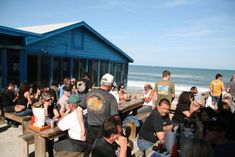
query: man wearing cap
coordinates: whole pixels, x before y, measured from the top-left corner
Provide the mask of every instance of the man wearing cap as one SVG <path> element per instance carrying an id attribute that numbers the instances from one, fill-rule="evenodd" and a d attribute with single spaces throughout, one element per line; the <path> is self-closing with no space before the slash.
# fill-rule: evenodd
<path id="1" fill-rule="evenodd" d="M 67 101 L 71 95 L 71 93 L 72 87 L 70 86 L 64 86 L 63 89 L 63 94 L 58 101 L 57 104 L 59 111 L 60 115 L 63 117 L 65 113 L 67 105 Z"/>
<path id="2" fill-rule="evenodd" d="M 79 116 L 79 121 L 83 121 L 83 116 L 80 116 L 82 113 L 83 109 L 87 109 L 88 115 L 88 123 L 87 136 L 86 134 L 88 145 L 89 145 L 87 150 L 85 154 L 85 156 L 89 156 L 93 144 L 96 138 L 102 135 L 102 125 L 105 119 L 113 115 L 118 115 L 118 105 L 116 100 L 114 96 L 108 92 L 111 90 L 111 89 L 113 81 L 113 76 L 110 74 L 106 73 L 101 79 L 100 84 L 100 88 L 90 90 L 82 99 L 81 103 L 77 109 L 78 112 L 80 112 Z"/>
<path id="3" fill-rule="evenodd" d="M 75 110 L 76 110 L 76 109 L 81 101 L 81 98 L 78 96 L 74 94 L 72 94 L 68 99 L 67 101 L 66 110 L 64 114 L 64 117 Z"/>
<path id="4" fill-rule="evenodd" d="M 57 151 L 61 151 L 61 150 L 65 151 L 74 152 L 84 152 L 88 144 L 84 143 L 85 139 L 84 132 L 84 123 L 80 123 L 77 118 L 80 113 L 75 111 L 77 107 L 81 101 L 80 97 L 75 95 L 71 95 L 67 101 L 67 103 L 68 103 L 66 112 L 67 114 L 63 119 L 58 122 L 58 126 L 60 130 L 64 131 L 68 130 L 68 139 L 66 139 L 55 144 L 54 149 Z"/>

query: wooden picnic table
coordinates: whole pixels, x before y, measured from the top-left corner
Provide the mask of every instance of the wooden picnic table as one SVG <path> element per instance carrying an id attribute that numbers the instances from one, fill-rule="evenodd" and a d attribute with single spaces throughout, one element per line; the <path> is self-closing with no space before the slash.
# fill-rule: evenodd
<path id="1" fill-rule="evenodd" d="M 121 118 L 124 119 L 128 116 L 131 111 L 132 111 L 132 115 L 136 115 L 137 114 L 137 110 L 142 107 L 142 106 L 144 102 L 144 100 L 140 98 L 138 99 L 133 99 L 124 103 L 120 104 L 118 107 L 119 113 Z"/>
<path id="2" fill-rule="evenodd" d="M 47 129 L 47 130 L 42 131 L 38 131 L 32 130 L 31 131 L 35 132 L 34 138 L 35 148 L 35 157 L 46 157 L 46 139 L 54 139 L 61 136 L 65 134 L 63 131 L 62 131 L 56 126 L 57 127 Z"/>

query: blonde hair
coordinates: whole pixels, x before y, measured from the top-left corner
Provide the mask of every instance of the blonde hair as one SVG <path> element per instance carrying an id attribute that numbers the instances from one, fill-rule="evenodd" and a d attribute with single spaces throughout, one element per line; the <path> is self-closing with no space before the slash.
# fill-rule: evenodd
<path id="1" fill-rule="evenodd" d="M 196 139 L 190 139 L 184 146 L 182 154 L 182 157 L 213 157 L 213 151 L 211 146 L 206 140 L 202 139 L 194 138 Z"/>

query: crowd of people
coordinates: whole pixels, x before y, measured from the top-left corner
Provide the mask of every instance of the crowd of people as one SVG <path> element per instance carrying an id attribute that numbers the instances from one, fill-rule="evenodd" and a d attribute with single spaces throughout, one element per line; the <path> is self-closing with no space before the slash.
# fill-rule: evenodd
<path id="1" fill-rule="evenodd" d="M 96 88 L 92 88 L 92 83 L 89 78 L 88 73 L 84 73 L 80 80 L 73 79 L 65 78 L 63 84 L 59 86 L 54 83 L 50 86 L 48 82 L 38 87 L 34 82 L 29 84 L 25 83 L 20 84 L 19 89 L 16 91 L 14 82 L 10 82 L 1 94 L 2 100 L 2 107 L 5 112 L 15 112 L 18 116 L 33 115 L 33 108 L 44 108 L 45 112 L 45 116 L 58 122 L 58 128 L 64 131 L 68 131 L 68 135 L 55 143 L 49 139 L 47 143 L 49 157 L 53 157 L 53 150 L 60 150 L 76 152 L 82 152 L 85 157 L 91 156 L 95 157 L 108 156 L 120 156 L 118 157 L 130 156 L 131 152 L 130 145 L 126 137 L 122 127 L 122 120 L 119 116 L 118 106 L 123 103 L 130 100 L 131 96 L 126 93 L 124 84 L 117 85 L 114 81 L 114 77 L 110 74 L 103 75 L 100 81 L 100 87 Z M 216 74 L 215 79 L 211 81 L 209 94 L 199 93 L 197 87 L 193 86 L 189 91 L 183 91 L 179 96 L 173 116 L 169 114 L 172 106 L 172 102 L 175 98 L 175 86 L 170 78 L 171 72 L 165 69 L 162 74 L 162 80 L 157 81 L 154 88 L 149 84 L 145 84 L 141 97 L 144 101 L 144 106 L 147 106 L 149 114 L 141 127 L 137 137 L 137 144 L 139 149 L 143 152 L 144 157 L 147 150 L 155 145 L 158 149 L 165 144 L 166 136 L 166 132 L 176 131 L 178 139 L 176 143 L 181 151 L 181 156 L 186 157 L 193 156 L 197 157 L 216 156 L 235 156 L 234 149 L 231 148 L 235 146 L 234 126 L 235 120 L 234 112 L 235 96 L 235 74 L 233 76 L 225 89 L 221 74 Z M 190 128 L 190 133 L 194 135 L 189 137 L 187 141 L 180 140 L 180 136 L 185 136 L 184 132 Z M 6 119 L 7 125 L 17 126 L 16 122 Z M 218 106 L 216 108 L 209 107 L 210 105 Z M 208 102 L 208 97 L 211 97 L 211 102 Z"/>

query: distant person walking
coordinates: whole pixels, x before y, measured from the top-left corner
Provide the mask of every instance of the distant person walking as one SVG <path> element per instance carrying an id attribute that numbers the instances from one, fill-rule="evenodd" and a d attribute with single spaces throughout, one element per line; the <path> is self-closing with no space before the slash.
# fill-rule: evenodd
<path id="1" fill-rule="evenodd" d="M 160 100 L 164 98 L 169 100 L 169 102 L 172 102 L 175 96 L 175 85 L 170 79 L 170 75 L 171 75 L 170 71 L 166 70 L 162 72 L 163 79 L 158 81 L 159 82 L 156 82 L 154 90 L 155 91 L 156 99 L 155 105 L 157 105 L 158 104 Z"/>
<path id="2" fill-rule="evenodd" d="M 232 107 L 231 105 L 232 111 L 233 113 L 235 109 L 235 74 L 233 74 L 230 80 L 230 81 L 227 86 L 226 91 L 227 92 L 231 94 L 233 102 L 232 103 Z"/>
<path id="3" fill-rule="evenodd" d="M 217 75 L 216 73 L 215 79 L 211 81 L 210 86 L 210 88 L 212 99 L 217 105 L 219 105 L 221 101 L 222 97 L 222 92 L 224 89 L 224 84 L 222 80 L 222 75 L 218 73 Z"/>

